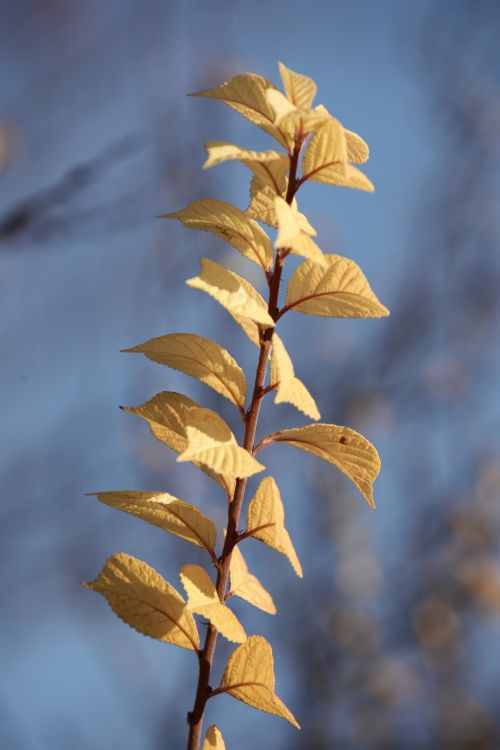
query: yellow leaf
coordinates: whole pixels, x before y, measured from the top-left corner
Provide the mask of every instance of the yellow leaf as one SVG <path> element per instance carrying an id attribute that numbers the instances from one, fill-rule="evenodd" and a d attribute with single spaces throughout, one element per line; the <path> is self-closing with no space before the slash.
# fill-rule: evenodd
<path id="1" fill-rule="evenodd" d="M 293 364 L 287 352 L 283 343 L 275 332 L 272 339 L 272 353 L 270 375 L 270 380 L 271 384 L 278 384 L 275 400 L 275 404 L 284 403 L 290 403 L 306 415 L 316 420 L 320 418 L 320 414 L 313 398 L 303 383 L 295 376 Z"/>
<path id="2" fill-rule="evenodd" d="M 187 440 L 187 448 L 177 457 L 179 462 L 190 461 L 202 464 L 218 474 L 222 474 L 234 478 L 242 478 L 250 476 L 265 469 L 248 451 L 238 445 L 234 436 L 228 426 L 218 414 L 208 409 L 199 407 L 190 411 L 186 418 L 185 425 Z"/>
<path id="3" fill-rule="evenodd" d="M 226 241 L 234 247 L 245 257 L 259 265 L 266 271 L 271 269 L 273 261 L 273 254 L 271 241 L 264 231 L 253 219 L 236 207 L 225 202 L 211 199 L 195 201 L 181 211 L 161 215 L 160 218 L 178 218 L 184 226 L 210 232 Z"/>
<path id="4" fill-rule="evenodd" d="M 184 565 L 180 572 L 181 581 L 188 598 L 187 609 L 208 619 L 219 632 L 230 641 L 242 644 L 246 639 L 246 633 L 235 615 L 225 604 L 220 601 L 213 583 L 207 572 L 201 567 L 197 565 Z"/>
<path id="5" fill-rule="evenodd" d="M 307 108 L 311 107 L 317 90 L 317 86 L 313 80 L 305 75 L 299 74 L 286 67 L 282 62 L 278 63 L 280 73 L 285 91 L 288 98 L 293 104 L 300 108 Z"/>
<path id="6" fill-rule="evenodd" d="M 216 87 L 205 91 L 197 92 L 190 95 L 215 99 L 223 102 L 282 143 L 279 132 L 274 126 L 274 113 L 266 98 L 266 90 L 275 88 L 274 84 L 261 76 L 249 73 L 245 73 L 236 76 Z"/>
<path id="7" fill-rule="evenodd" d="M 276 248 L 286 248 L 291 250 L 295 254 L 304 256 L 310 260 L 321 265 L 325 265 L 324 255 L 320 249 L 312 239 L 309 234 L 303 231 L 297 210 L 292 207 L 282 198 L 278 196 L 274 200 L 274 204 L 278 227 L 278 233 L 274 243 Z"/>
<path id="8" fill-rule="evenodd" d="M 328 180 L 329 184 L 358 189 L 368 192 L 374 192 L 375 188 L 372 182 L 358 169 L 349 164 L 348 164 L 344 175 L 340 174 L 332 174 Z"/>
<path id="9" fill-rule="evenodd" d="M 227 160 L 239 160 L 252 171 L 255 176 L 265 184 L 271 187 L 275 193 L 282 194 L 286 188 L 286 177 L 289 167 L 289 157 L 274 151 L 259 152 L 242 148 L 229 143 L 217 141 L 212 141 L 204 144 L 208 154 L 208 158 L 204 165 L 206 169 Z"/>
<path id="10" fill-rule="evenodd" d="M 202 750 L 225 750 L 225 744 L 222 735 L 220 731 L 216 725 L 211 725 L 207 730 Z"/>
<path id="11" fill-rule="evenodd" d="M 279 91 L 276 89 L 267 89 L 265 93 L 268 102 L 271 106 L 274 112 L 274 119 L 276 123 L 289 114 L 296 111 L 296 106 Z"/>
<path id="12" fill-rule="evenodd" d="M 305 261 L 293 273 L 288 286 L 285 306 L 282 311 L 293 309 L 304 314 L 326 317 L 353 318 L 375 318 L 387 316 L 389 312 L 387 308 L 381 304 L 371 289 L 360 268 L 352 260 L 336 255 L 324 255 L 326 267 L 324 268 L 310 261 Z"/>
<path id="13" fill-rule="evenodd" d="M 122 351 L 136 353 L 142 353 L 151 360 L 178 370 L 203 382 L 234 403 L 241 411 L 244 407 L 247 388 L 246 380 L 243 372 L 236 362 L 227 351 L 215 342 L 194 334 L 179 333 L 166 335 L 151 339 L 144 343 Z"/>
<path id="14" fill-rule="evenodd" d="M 276 614 L 276 608 L 273 599 L 269 593 L 260 582 L 258 578 L 249 572 L 248 567 L 239 546 L 233 548 L 230 565 L 230 594 L 237 596 L 265 612 L 271 614 Z"/>
<path id="15" fill-rule="evenodd" d="M 288 558 L 295 572 L 299 577 L 303 576 L 301 565 L 287 530 L 284 525 L 285 513 L 278 486 L 272 477 L 266 477 L 260 484 L 248 507 L 247 516 L 247 529 L 252 532 L 252 536 L 284 555 Z"/>
<path id="16" fill-rule="evenodd" d="M 344 133 L 346 141 L 347 155 L 347 162 L 362 163 L 367 161 L 369 157 L 369 148 L 365 141 L 356 133 L 345 128 L 344 129 Z M 324 119 L 329 119 L 332 117 L 324 105 L 318 105 L 314 111 L 319 114 L 323 115 Z"/>
<path id="17" fill-rule="evenodd" d="M 156 438 L 177 453 L 181 453 L 187 448 L 188 442 L 185 425 L 191 413 L 201 408 L 196 402 L 181 394 L 173 392 L 161 392 L 145 403 L 136 407 L 123 407 L 124 411 L 131 413 L 145 420 Z M 235 479 L 231 476 L 217 474 L 198 462 L 192 462 L 215 481 L 223 486 L 229 498 L 233 496 L 235 485 Z"/>
<path id="18" fill-rule="evenodd" d="M 145 563 L 131 556 L 124 554 L 115 554 L 108 559 L 97 579 L 84 585 L 88 588 L 102 594 L 118 617 L 133 628 L 147 636 L 188 649 L 199 650 L 199 637 L 195 622 L 190 612 L 186 610 L 185 603 L 179 593 L 152 568 Z"/>
<path id="19" fill-rule="evenodd" d="M 338 179 L 339 176 L 345 176 L 347 163 L 347 151 L 345 134 L 342 126 L 335 118 L 330 118 L 323 123 L 314 134 L 304 154 L 302 165 L 302 178 L 324 183 L 331 183 L 333 179 Z"/>
<path id="20" fill-rule="evenodd" d="M 167 493 L 155 492 L 123 491 L 106 492 L 94 493 L 102 503 L 142 519 L 193 544 L 213 552 L 216 539 L 216 530 L 213 522 L 195 507 Z"/>
<path id="21" fill-rule="evenodd" d="M 233 272 L 208 259 L 200 259 L 201 270 L 200 274 L 186 282 L 190 287 L 204 291 L 210 295 L 226 309 L 238 323 L 243 317 L 266 328 L 275 326 L 273 318 L 269 315 L 266 303 L 257 290 L 245 279 Z M 258 344 L 259 332 L 254 325 L 251 331 L 255 331 Z"/>
<path id="22" fill-rule="evenodd" d="M 245 643 L 237 648 L 231 655 L 227 663 L 219 691 L 228 693 L 237 699 L 259 710 L 284 718 L 297 728 L 301 728 L 292 714 L 275 693 L 275 681 L 272 650 L 270 645 L 263 637 L 254 635 L 249 637 Z"/>
<path id="23" fill-rule="evenodd" d="M 345 138 L 346 136 L 347 156 L 349 162 L 359 163 L 363 163 L 367 161 L 369 157 L 369 148 L 365 141 L 356 133 L 344 128 Z"/>
<path id="24" fill-rule="evenodd" d="M 250 184 L 250 204 L 247 210 L 247 214 L 257 220 L 267 224 L 273 227 L 277 227 L 277 222 L 274 205 L 274 200 L 276 196 L 276 192 L 270 186 L 266 185 L 259 179 L 254 177 Z"/>
<path id="25" fill-rule="evenodd" d="M 274 433 L 264 440 L 265 444 L 275 442 L 284 442 L 302 450 L 311 453 L 336 466 L 355 484 L 371 507 L 375 508 L 373 497 L 373 483 L 380 471 L 380 459 L 374 446 L 364 437 L 350 428 L 329 424 L 323 424 L 319 423 L 281 431 Z"/>

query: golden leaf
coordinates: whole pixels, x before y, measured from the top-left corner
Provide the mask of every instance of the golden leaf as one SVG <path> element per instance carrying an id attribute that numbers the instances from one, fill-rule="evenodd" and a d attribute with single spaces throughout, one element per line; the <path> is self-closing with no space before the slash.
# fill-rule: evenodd
<path id="1" fill-rule="evenodd" d="M 274 201 L 276 194 L 272 187 L 266 185 L 259 179 L 254 177 L 250 184 L 250 203 L 246 213 L 255 219 L 273 227 L 277 227 L 277 222 L 274 205 Z"/>
<path id="2" fill-rule="evenodd" d="M 271 241 L 264 231 L 253 219 L 236 207 L 225 202 L 211 199 L 206 199 L 193 202 L 183 210 L 161 215 L 160 218 L 178 218 L 187 227 L 210 232 L 221 238 L 233 246 L 245 257 L 262 267 L 264 271 L 270 270 L 273 262 L 273 253 Z"/>
<path id="3" fill-rule="evenodd" d="M 323 424 L 319 423 L 281 431 L 274 433 L 265 439 L 264 443 L 279 442 L 284 442 L 304 451 L 311 453 L 336 466 L 356 485 L 371 507 L 375 508 L 373 497 L 373 483 L 380 471 L 380 459 L 374 446 L 364 437 L 350 428 L 329 424 Z"/>
<path id="4" fill-rule="evenodd" d="M 92 493 L 104 504 L 135 516 L 144 520 L 193 544 L 213 552 L 216 540 L 216 529 L 214 523 L 195 507 L 167 493 L 157 492 L 122 491 Z"/>
<path id="5" fill-rule="evenodd" d="M 187 440 L 187 448 L 177 457 L 179 462 L 190 461 L 202 464 L 218 474 L 222 474 L 234 478 L 242 478 L 250 476 L 265 469 L 248 451 L 238 445 L 234 436 L 227 424 L 218 414 L 208 409 L 199 407 L 190 411 L 186 418 L 185 425 Z"/>
<path id="6" fill-rule="evenodd" d="M 259 346 L 259 330 L 255 324 L 260 324 L 266 328 L 275 326 L 273 318 L 269 315 L 266 303 L 257 290 L 245 279 L 233 272 L 208 259 L 201 259 L 200 263 L 201 269 L 199 275 L 187 281 L 187 285 L 193 288 L 205 291 L 224 307 L 241 326 L 241 319 L 245 318 L 248 324 L 254 322 L 250 327 L 252 334 L 249 338 Z"/>
<path id="7" fill-rule="evenodd" d="M 161 392 L 145 403 L 136 407 L 123 407 L 124 411 L 135 415 L 145 420 L 156 438 L 177 453 L 181 453 L 187 448 L 188 442 L 185 425 L 191 413 L 201 408 L 196 402 L 181 394 L 173 392 Z M 193 461 L 196 466 L 201 469 L 211 478 L 223 486 L 229 498 L 233 496 L 235 485 L 235 479 L 231 476 L 217 474 L 201 464 Z"/>
<path id="8" fill-rule="evenodd" d="M 208 619 L 217 630 L 230 641 L 242 644 L 246 639 L 246 634 L 241 624 L 234 614 L 225 604 L 220 601 L 213 583 L 207 572 L 201 567 L 197 565 L 186 565 L 181 568 L 180 575 L 181 581 L 188 598 L 187 609 Z"/>
<path id="9" fill-rule="evenodd" d="M 220 731 L 216 725 L 211 725 L 207 730 L 202 750 L 225 750 L 225 744 L 222 735 Z"/>
<path id="10" fill-rule="evenodd" d="M 204 144 L 208 154 L 208 158 L 204 165 L 204 170 L 227 160 L 239 160 L 264 184 L 270 186 L 276 194 L 282 194 L 286 188 L 286 177 L 289 167 L 289 156 L 273 151 L 259 152 L 239 147 L 229 143 L 218 141 L 212 141 Z"/>
<path id="11" fill-rule="evenodd" d="M 308 233 L 303 230 L 304 223 L 299 218 L 298 211 L 288 204 L 283 198 L 276 196 L 274 200 L 275 213 L 278 225 L 278 232 L 274 243 L 276 248 L 284 248 L 289 249 L 295 254 L 303 256 L 320 265 L 326 265 L 324 255 Z M 310 230 L 314 231 L 307 222 L 306 227 Z"/>
<path id="12" fill-rule="evenodd" d="M 344 128 L 344 133 L 346 138 L 347 156 L 349 162 L 359 163 L 363 163 L 367 161 L 369 157 L 369 148 L 365 141 L 356 133 Z"/>
<path id="13" fill-rule="evenodd" d="M 274 125 L 274 113 L 266 98 L 266 90 L 276 88 L 271 82 L 261 76 L 249 73 L 245 73 L 236 76 L 216 87 L 211 89 L 191 94 L 193 96 L 212 98 L 223 102 L 282 143 L 284 142 Z"/>
<path id="14" fill-rule="evenodd" d="M 266 89 L 266 98 L 273 110 L 275 124 L 291 113 L 296 111 L 297 109 L 295 105 L 277 89 Z"/>
<path id="15" fill-rule="evenodd" d="M 275 404 L 284 403 L 290 403 L 306 415 L 316 420 L 320 418 L 320 414 L 313 398 L 304 384 L 295 376 L 293 364 L 283 343 L 275 332 L 272 339 L 272 353 L 270 373 L 270 381 L 272 385 L 278 383 L 275 400 Z"/>
<path id="16" fill-rule="evenodd" d="M 270 645 L 263 637 L 254 635 L 249 637 L 245 643 L 237 648 L 229 657 L 221 683 L 219 691 L 228 693 L 237 699 L 261 711 L 280 716 L 300 730 L 299 725 L 292 714 L 275 693 L 275 681 L 272 650 Z"/>
<path id="17" fill-rule="evenodd" d="M 302 263 L 293 273 L 288 286 L 285 306 L 282 311 L 293 309 L 304 314 L 327 317 L 350 318 L 378 318 L 389 314 L 388 309 L 381 304 L 371 289 L 362 271 L 352 260 L 336 255 L 324 255 L 326 268 L 309 261 Z"/>
<path id="18" fill-rule="evenodd" d="M 347 163 L 347 151 L 345 134 L 342 126 L 335 118 L 329 118 L 317 129 L 305 151 L 302 164 L 303 180 L 310 179 L 314 181 L 325 183 L 331 183 L 332 179 L 336 179 L 340 176 L 345 176 Z"/>
<path id="19" fill-rule="evenodd" d="M 316 94 L 317 87 L 314 81 L 305 75 L 299 74 L 286 67 L 282 62 L 278 63 L 280 73 L 285 91 L 288 98 L 293 104 L 300 108 L 310 108 Z"/>
<path id="20" fill-rule="evenodd" d="M 347 154 L 347 162 L 362 163 L 367 161 L 369 157 L 369 148 L 365 141 L 356 133 L 345 128 L 344 129 L 344 133 L 346 142 Z M 323 115 L 324 119 L 323 121 L 332 117 L 324 105 L 318 105 L 314 111 L 319 114 Z"/>
<path id="21" fill-rule="evenodd" d="M 249 572 L 248 567 L 239 546 L 233 547 L 230 565 L 230 594 L 237 596 L 265 612 L 273 615 L 276 614 L 276 609 L 273 599 L 269 593 L 260 582 L 258 578 Z"/>
<path id="22" fill-rule="evenodd" d="M 203 382 L 234 403 L 241 411 L 244 407 L 247 388 L 246 380 L 243 372 L 236 362 L 227 351 L 218 344 L 209 339 L 193 334 L 178 333 L 161 336 L 151 339 L 142 344 L 123 350 L 124 352 L 142 353 L 151 360 L 180 371 Z"/>
<path id="23" fill-rule="evenodd" d="M 97 579 L 85 584 L 86 587 L 103 595 L 117 616 L 128 625 L 147 636 L 188 649 L 199 650 L 199 638 L 196 624 L 190 612 L 186 611 L 185 602 L 179 593 L 152 568 L 145 563 L 129 555 L 123 554 L 115 554 L 108 559 Z"/>
<path id="24" fill-rule="evenodd" d="M 252 536 L 284 555 L 288 558 L 295 572 L 299 577 L 303 576 L 301 565 L 294 547 L 284 523 L 285 513 L 278 486 L 272 477 L 266 477 L 259 485 L 255 494 L 249 504 L 247 512 L 247 529 L 252 532 Z"/>
<path id="25" fill-rule="evenodd" d="M 348 164 L 344 175 L 340 174 L 332 174 L 328 180 L 329 184 L 358 189 L 368 192 L 374 192 L 375 188 L 372 182 L 358 169 L 352 165 Z"/>

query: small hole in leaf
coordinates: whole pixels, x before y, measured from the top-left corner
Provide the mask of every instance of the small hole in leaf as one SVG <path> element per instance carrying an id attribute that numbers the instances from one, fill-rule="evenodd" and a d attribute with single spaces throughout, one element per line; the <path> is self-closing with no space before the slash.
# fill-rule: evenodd
<path id="1" fill-rule="evenodd" d="M 341 436 L 339 440 L 340 443 L 344 445 L 348 443 L 348 441 L 347 437 L 343 436 Z"/>

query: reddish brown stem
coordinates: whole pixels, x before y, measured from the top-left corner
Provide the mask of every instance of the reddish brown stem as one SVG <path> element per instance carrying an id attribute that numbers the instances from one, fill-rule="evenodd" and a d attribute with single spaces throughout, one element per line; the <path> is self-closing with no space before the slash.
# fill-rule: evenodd
<path id="1" fill-rule="evenodd" d="M 210 685 L 210 675 L 217 638 L 217 630 L 209 623 L 207 630 L 204 647 L 198 654 L 199 660 L 199 674 L 193 710 L 188 715 L 189 732 L 187 750 L 199 750 L 204 710 L 207 701 L 214 693 Z M 253 455 L 255 451 L 254 445 L 261 403 L 263 397 L 268 390 L 264 387 L 269 356 L 274 328 L 270 327 L 264 330 L 261 335 L 260 349 L 250 406 L 246 414 L 243 447 Z M 233 497 L 228 509 L 228 517 L 227 530 L 223 548 L 219 561 L 219 567 L 216 582 L 216 588 L 220 601 L 224 602 L 226 593 L 232 552 L 240 537 L 237 530 L 247 482 L 246 478 L 237 480 Z M 268 312 L 275 321 L 278 316 L 278 297 L 285 255 L 279 249 L 276 254 L 273 271 L 269 276 Z M 298 187 L 297 170 L 301 146 L 298 142 L 292 151 L 286 200 L 290 205 Z"/>

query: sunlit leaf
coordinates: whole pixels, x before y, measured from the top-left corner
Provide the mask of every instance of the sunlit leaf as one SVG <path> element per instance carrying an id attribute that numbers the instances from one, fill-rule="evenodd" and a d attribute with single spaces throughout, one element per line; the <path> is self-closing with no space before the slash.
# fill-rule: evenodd
<path id="1" fill-rule="evenodd" d="M 302 578 L 302 568 L 292 542 L 284 524 L 285 516 L 284 509 L 278 486 L 272 477 L 266 477 L 259 485 L 255 494 L 248 507 L 247 516 L 247 530 L 252 530 L 252 536 L 284 555 L 288 558 L 296 574 Z"/>
<path id="2" fill-rule="evenodd" d="M 245 257 L 262 267 L 265 271 L 270 270 L 273 262 L 273 253 L 271 241 L 262 228 L 249 216 L 233 205 L 221 201 L 210 199 L 193 201 L 189 206 L 179 211 L 163 215 L 159 218 L 177 218 L 187 227 L 210 232 L 221 238 L 233 246 Z"/>
<path id="3" fill-rule="evenodd" d="M 199 407 L 190 411 L 185 420 L 185 425 L 187 440 L 187 445 L 185 449 L 178 457 L 179 462 L 189 461 L 202 464 L 218 474 L 235 478 L 242 478 L 250 476 L 265 469 L 248 451 L 238 445 L 234 436 L 227 424 L 218 414 L 208 409 Z"/>
<path id="4" fill-rule="evenodd" d="M 136 407 L 123 407 L 124 411 L 131 413 L 145 420 L 156 438 L 177 453 L 181 453 L 187 448 L 188 442 L 186 431 L 186 425 L 192 413 L 201 408 L 195 401 L 179 393 L 165 391 L 158 394 L 146 403 Z M 233 496 L 235 484 L 235 479 L 231 476 L 217 474 L 201 464 L 194 461 L 192 462 L 201 469 L 209 476 L 224 487 L 229 498 Z"/>
<path id="5" fill-rule="evenodd" d="M 280 716 L 300 730 L 300 727 L 292 714 L 275 693 L 275 682 L 272 649 L 270 645 L 263 637 L 253 635 L 233 652 L 228 660 L 219 690 L 228 693 L 237 699 L 261 711 Z"/>
<path id="6" fill-rule="evenodd" d="M 350 130 L 344 129 L 346 140 L 348 162 L 359 163 L 363 163 L 367 161 L 369 157 L 369 148 L 365 141 L 356 133 Z"/>
<path id="7" fill-rule="evenodd" d="M 270 380 L 271 384 L 278 384 L 276 392 L 275 403 L 290 403 L 306 415 L 316 420 L 320 418 L 320 414 L 313 398 L 304 384 L 295 376 L 293 364 L 283 343 L 275 332 L 272 339 L 272 353 L 270 373 Z"/>
<path id="8" fill-rule="evenodd" d="M 326 267 L 321 267 L 317 264 L 309 261 L 304 262 L 295 270 L 288 285 L 285 310 L 291 309 L 305 314 L 328 317 L 351 318 L 376 318 L 388 315 L 389 311 L 379 301 L 371 289 L 360 268 L 350 259 L 336 255 L 324 255 Z"/>
<path id="9" fill-rule="evenodd" d="M 123 491 L 106 492 L 94 493 L 102 503 L 142 519 L 158 527 L 198 546 L 203 547 L 210 551 L 214 550 L 216 539 L 216 529 L 214 523 L 195 507 L 167 493 L 155 492 Z"/>
<path id="10" fill-rule="evenodd" d="M 269 186 L 276 194 L 282 194 L 286 188 L 286 177 L 289 167 L 289 156 L 273 151 L 260 152 L 242 148 L 229 143 L 218 141 L 212 141 L 204 144 L 208 154 L 208 158 L 204 165 L 206 169 L 227 160 L 239 160 L 265 185 Z"/>
<path id="11" fill-rule="evenodd" d="M 279 131 L 274 126 L 274 113 L 266 97 L 266 90 L 275 88 L 274 84 L 261 76 L 249 73 L 245 73 L 236 76 L 214 88 L 192 94 L 192 96 L 206 97 L 221 101 L 245 117 L 281 142 Z"/>
<path id="12" fill-rule="evenodd" d="M 216 725 L 211 725 L 207 730 L 202 750 L 225 750 L 225 744 L 222 735 L 220 731 Z"/>
<path id="13" fill-rule="evenodd" d="M 215 587 L 208 573 L 201 567 L 197 565 L 184 565 L 180 572 L 181 581 L 188 597 L 187 608 L 191 611 L 208 619 L 217 630 L 230 641 L 242 644 L 246 639 L 246 634 L 239 621 L 231 610 L 219 600 Z"/>
<path id="14" fill-rule="evenodd" d="M 358 169 L 352 165 L 348 164 L 344 175 L 340 174 L 332 174 L 328 180 L 329 184 L 358 189 L 368 192 L 374 192 L 375 188 L 372 182 Z"/>
<path id="15" fill-rule="evenodd" d="M 188 649 L 198 650 L 199 646 L 199 638 L 196 624 L 190 612 L 186 609 L 184 600 L 177 591 L 152 568 L 145 563 L 129 555 L 123 554 L 115 554 L 108 559 L 97 579 L 86 584 L 86 587 L 103 595 L 117 616 L 126 623 L 144 635 Z"/>
<path id="16" fill-rule="evenodd" d="M 162 336 L 151 339 L 142 344 L 124 350 L 125 352 L 142 353 L 151 360 L 178 370 L 203 382 L 234 403 L 239 409 L 243 409 L 245 401 L 247 388 L 246 380 L 243 372 L 236 362 L 227 351 L 214 341 L 194 334 L 176 333 Z"/>
<path id="17" fill-rule="evenodd" d="M 347 150 L 345 134 L 342 125 L 333 118 L 329 118 L 317 129 L 305 151 L 302 164 L 303 179 L 311 180 L 324 183 L 331 183 L 340 176 L 345 176 L 347 163 Z"/>
<path id="18" fill-rule="evenodd" d="M 276 89 L 266 89 L 266 97 L 274 112 L 274 121 L 279 122 L 284 117 L 292 112 L 296 111 L 296 107 L 288 98 L 283 95 L 283 93 Z"/>
<path id="19" fill-rule="evenodd" d="M 273 599 L 269 593 L 260 582 L 258 578 L 249 572 L 248 567 L 238 544 L 237 546 L 233 548 L 230 564 L 230 593 L 244 600 L 265 612 L 271 614 L 276 614 L 276 608 Z"/>
<path id="20" fill-rule="evenodd" d="M 208 259 L 203 258 L 200 262 L 201 269 L 199 275 L 187 281 L 188 286 L 204 291 L 210 295 L 226 309 L 241 326 L 241 319 L 245 318 L 249 323 L 256 323 L 266 327 L 274 327 L 275 323 L 268 312 L 267 305 L 257 290 L 245 279 L 233 272 Z M 257 328 L 254 324 L 251 328 L 252 333 L 251 340 L 259 345 L 259 333 Z"/>
<path id="21" fill-rule="evenodd" d="M 325 265 L 324 255 L 308 233 L 303 230 L 304 223 L 301 225 L 297 210 L 278 195 L 274 200 L 275 213 L 278 225 L 278 232 L 274 243 L 276 248 L 284 248 L 289 249 L 295 254 L 303 256 L 316 263 L 321 265 Z"/>
<path id="22" fill-rule="evenodd" d="M 315 455 L 324 460 L 337 466 L 358 488 L 371 507 L 375 508 L 373 497 L 373 483 L 380 471 L 380 459 L 374 446 L 364 437 L 350 428 L 329 424 L 323 424 L 319 423 L 281 431 L 274 433 L 265 439 L 264 443 L 283 442 Z"/>
<path id="23" fill-rule="evenodd" d="M 317 87 L 314 81 L 305 75 L 299 74 L 286 67 L 283 63 L 279 62 L 278 64 L 285 91 L 288 98 L 293 104 L 300 108 L 307 108 L 311 107 L 313 101 L 317 91 Z"/>

